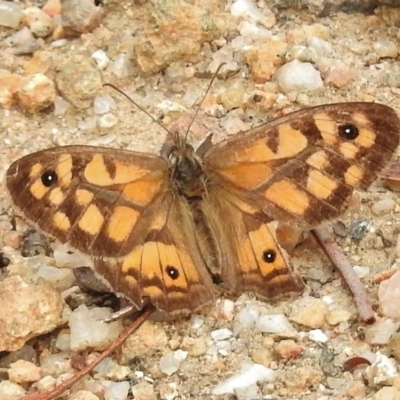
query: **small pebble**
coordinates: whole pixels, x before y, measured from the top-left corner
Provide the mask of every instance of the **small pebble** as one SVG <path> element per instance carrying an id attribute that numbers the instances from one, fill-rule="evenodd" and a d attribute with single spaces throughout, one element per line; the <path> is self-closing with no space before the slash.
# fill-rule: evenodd
<path id="1" fill-rule="evenodd" d="M 222 341 L 230 338 L 233 336 L 233 332 L 230 329 L 224 328 L 222 329 L 215 330 L 211 332 L 211 337 L 212 337 L 214 341 Z"/>
<path id="2" fill-rule="evenodd" d="M 398 54 L 398 49 L 397 44 L 392 41 L 388 40 L 380 40 L 373 43 L 373 47 L 374 49 L 377 53 L 380 58 L 396 58 Z"/>
<path id="3" fill-rule="evenodd" d="M 391 385 L 396 377 L 399 376 L 393 359 L 389 359 L 386 355 L 377 352 L 376 359 L 373 364 L 367 367 L 364 373 L 364 377 L 368 382 L 370 387 L 377 387 L 385 385 Z"/>
<path id="4" fill-rule="evenodd" d="M 151 321 L 147 321 L 136 331 L 135 335 L 130 335 L 126 341 L 121 345 L 118 360 L 121 365 L 129 365 L 132 359 L 139 357 L 146 357 L 147 353 L 151 352 L 155 349 L 162 352 L 167 351 L 168 347 L 168 340 L 165 331 L 161 325 Z"/>
<path id="5" fill-rule="evenodd" d="M 319 37 L 313 36 L 312 36 L 307 39 L 307 44 L 309 48 L 314 50 L 318 57 L 328 56 L 332 51 L 332 47 L 330 43 Z"/>
<path id="6" fill-rule="evenodd" d="M 234 391 L 235 395 L 235 399 L 240 400 L 263 400 L 264 398 L 262 393 L 261 390 L 257 384 L 253 384 L 242 388 L 236 388 Z"/>
<path id="7" fill-rule="evenodd" d="M 90 32 L 100 25 L 104 17 L 104 11 L 102 7 L 98 7 L 95 1 L 89 0 L 69 0 L 62 3 L 61 16 L 63 26 L 66 31 L 71 34 L 89 33 Z"/>
<path id="8" fill-rule="evenodd" d="M 315 342 L 320 343 L 326 343 L 329 339 L 327 335 L 321 330 L 320 329 L 316 329 L 314 330 L 310 330 L 308 333 L 308 335 L 309 339 Z"/>
<path id="9" fill-rule="evenodd" d="M 51 35 L 55 27 L 55 23 L 51 17 L 47 14 L 37 7 L 27 7 L 23 12 L 23 22 L 28 25 L 31 31 L 36 37 L 40 37 L 45 38 Z"/>
<path id="10" fill-rule="evenodd" d="M 179 370 L 180 365 L 183 360 L 186 359 L 188 353 L 186 351 L 178 350 L 177 351 L 165 355 L 161 357 L 159 365 L 161 372 L 162 372 L 167 375 L 170 376 Z"/>
<path id="11" fill-rule="evenodd" d="M 124 78 L 134 74 L 134 69 L 128 55 L 126 54 L 120 54 L 114 58 L 111 62 L 110 65 L 110 69 L 116 76 L 120 78 Z"/>
<path id="12" fill-rule="evenodd" d="M 17 28 L 21 21 L 22 17 L 22 7 L 20 4 L 13 2 L 0 0 L 0 25 L 5 26 L 11 28 Z"/>
<path id="13" fill-rule="evenodd" d="M 303 63 L 297 60 L 293 60 L 278 69 L 275 75 L 280 90 L 285 94 L 294 91 L 300 92 L 316 90 L 323 87 L 323 83 L 319 71 L 317 71 L 311 63 Z"/>
<path id="14" fill-rule="evenodd" d="M 37 388 L 39 392 L 46 392 L 52 390 L 56 387 L 57 383 L 57 380 L 53 377 L 49 375 L 48 375 L 46 376 L 45 376 L 40 380 L 36 383 Z"/>
<path id="15" fill-rule="evenodd" d="M 81 305 L 72 312 L 69 320 L 69 324 L 71 331 L 71 351 L 82 351 L 89 347 L 100 350 L 105 349 L 111 342 L 117 338 L 122 331 L 122 321 L 115 321 L 108 323 L 103 323 L 98 319 L 109 317 L 110 311 L 105 308 L 93 308 L 89 310 L 85 305 Z"/>
<path id="16" fill-rule="evenodd" d="M 231 5 L 230 10 L 231 14 L 236 17 L 240 17 L 257 22 L 263 25 L 267 28 L 270 28 L 275 25 L 276 22 L 275 15 L 264 5 L 263 13 L 251 0 L 237 0 Z"/>
<path id="17" fill-rule="evenodd" d="M 331 325 L 337 325 L 342 322 L 347 321 L 349 321 L 353 314 L 349 311 L 340 309 L 341 310 L 334 310 L 330 311 L 326 314 L 326 318 L 327 322 Z"/>
<path id="18" fill-rule="evenodd" d="M 75 277 L 71 269 L 63 268 L 58 268 L 51 266 L 43 266 L 38 269 L 37 276 L 47 281 L 54 287 L 60 291 L 66 290 L 72 286 L 75 280 Z"/>
<path id="19" fill-rule="evenodd" d="M 3 380 L 1 381 L 0 382 L 0 398 L 3 400 L 16 400 L 21 397 L 25 395 L 26 393 L 25 389 L 21 386 L 8 380 Z M 1 13 L 1 7 L 0 9 L 0 15 Z"/>
<path id="20" fill-rule="evenodd" d="M 97 66 L 99 70 L 103 70 L 106 68 L 110 61 L 106 54 L 103 50 L 99 49 L 92 54 L 92 58 L 96 61 Z"/>
<path id="21" fill-rule="evenodd" d="M 294 334 L 298 334 L 296 330 L 283 314 L 268 314 L 266 315 L 262 315 L 257 319 L 256 324 L 256 329 L 257 329 L 264 333 L 285 333 L 293 335 Z"/>
<path id="22" fill-rule="evenodd" d="M 352 222 L 349 228 L 349 234 L 351 238 L 355 241 L 359 241 L 363 239 L 371 229 L 371 222 L 367 219 L 363 217 L 359 217 L 352 221 Z"/>
<path id="23" fill-rule="evenodd" d="M 62 97 L 78 108 L 86 108 L 90 107 L 95 96 L 97 96 L 102 87 L 102 78 L 100 73 L 90 58 L 83 54 L 78 54 L 65 58 L 57 67 L 56 81 L 57 87 Z"/>
<path id="24" fill-rule="evenodd" d="M 104 393 L 104 400 L 125 400 L 128 398 L 129 388 L 130 390 L 130 385 L 128 381 L 119 382 L 103 381 L 103 383 L 106 383 L 106 389 Z"/>
<path id="25" fill-rule="evenodd" d="M 198 357 L 205 354 L 207 349 L 207 343 L 205 338 L 200 337 L 198 338 L 184 337 L 183 342 L 182 340 L 181 347 L 182 349 L 187 351 L 190 356 L 194 357 Z"/>
<path id="26" fill-rule="evenodd" d="M 228 321 L 232 321 L 234 317 L 235 313 L 234 314 L 235 308 L 235 304 L 232 300 L 224 299 L 219 302 L 218 303 L 218 308 L 220 311 L 222 317 Z"/>
<path id="27" fill-rule="evenodd" d="M 298 358 L 302 354 L 303 350 L 304 349 L 293 340 L 282 340 L 275 345 L 274 348 L 276 352 L 280 357 L 281 358 L 286 360 Z"/>
<path id="28" fill-rule="evenodd" d="M 388 343 L 390 351 L 390 355 L 392 355 L 399 363 L 400 359 L 400 332 L 394 332 L 391 336 Z"/>
<path id="29" fill-rule="evenodd" d="M 50 375 L 59 377 L 60 375 L 67 374 L 74 371 L 71 365 L 71 354 L 67 352 L 51 354 L 47 353 L 47 352 L 40 357 L 40 362 L 41 372 L 42 376 Z"/>
<path id="30" fill-rule="evenodd" d="M 306 297 L 298 299 L 293 302 L 292 309 L 290 316 L 291 320 L 297 323 L 314 329 L 319 328 L 324 324 L 327 311 L 327 306 L 325 302 L 320 299 L 315 298 L 308 296 L 310 297 Z"/>
<path id="31" fill-rule="evenodd" d="M 2 306 L 0 329 L 0 351 L 15 351 L 22 347 L 29 339 L 52 331 L 60 325 L 64 324 L 68 317 L 69 309 L 64 302 L 57 291 L 49 284 L 41 279 L 36 282 L 29 282 L 18 276 L 13 276 L 3 279 L 0 283 L 0 302 Z"/>
<path id="32" fill-rule="evenodd" d="M 69 396 L 69 400 L 99 400 L 99 397 L 92 393 L 88 391 L 84 390 L 80 390 L 76 392 Z"/>
<path id="33" fill-rule="evenodd" d="M 70 106 L 71 105 L 62 98 L 63 97 L 57 96 L 56 96 L 54 100 L 54 115 L 57 116 L 63 115 L 67 111 Z"/>
<path id="34" fill-rule="evenodd" d="M 381 282 L 378 289 L 378 296 L 380 307 L 382 311 L 383 315 L 392 318 L 400 318 L 400 306 L 399 308 L 400 300 L 400 271 L 398 271 L 388 279 Z"/>
<path id="35" fill-rule="evenodd" d="M 158 398 L 153 386 L 150 383 L 146 382 L 141 382 L 133 386 L 131 386 L 131 392 L 135 400 L 158 400 Z"/>
<path id="36" fill-rule="evenodd" d="M 372 325 L 367 326 L 364 331 L 365 337 L 366 342 L 372 345 L 385 345 L 389 342 L 391 335 L 400 327 L 400 322 L 395 322 L 389 318 L 380 318 Z"/>
<path id="37" fill-rule="evenodd" d="M 102 96 L 96 96 L 94 99 L 94 113 L 98 115 L 106 114 L 106 113 L 110 112 L 110 110 L 116 106 L 114 99 L 109 95 L 106 95 Z"/>
<path id="38" fill-rule="evenodd" d="M 23 360 L 18 360 L 10 365 L 8 372 L 9 380 L 15 383 L 19 383 L 35 382 L 40 380 L 41 376 L 41 369 L 34 364 L 34 363 Z"/>
<path id="39" fill-rule="evenodd" d="M 47 108 L 54 102 L 56 95 L 56 91 L 54 82 L 44 75 L 39 73 L 23 78 L 21 87 L 17 94 L 19 103 L 23 109 L 29 113 L 36 113 Z"/>
<path id="40" fill-rule="evenodd" d="M 380 388 L 376 393 L 372 395 L 371 400 L 400 400 L 400 392 L 397 388 L 385 386 L 385 387 Z"/>
<path id="41" fill-rule="evenodd" d="M 378 201 L 372 205 L 371 209 L 374 214 L 378 216 L 383 216 L 388 214 L 392 212 L 396 206 L 396 202 L 391 198 L 387 197 L 383 199 Z"/>
<path id="42" fill-rule="evenodd" d="M 130 367 L 120 365 L 114 361 L 110 358 L 105 358 L 96 366 L 92 369 L 102 378 L 107 378 L 116 381 L 122 381 L 128 376 L 131 371 Z"/>
<path id="43" fill-rule="evenodd" d="M 111 113 L 107 113 L 105 114 L 100 116 L 97 121 L 97 126 L 98 124 L 99 128 L 105 129 L 110 128 L 114 126 L 118 123 L 118 117 Z"/>
<path id="44" fill-rule="evenodd" d="M 239 335 L 243 330 L 250 329 L 254 327 L 259 316 L 259 309 L 255 306 L 247 306 L 239 311 L 234 318 L 233 333 L 235 337 Z"/>
<path id="45" fill-rule="evenodd" d="M 55 343 L 55 347 L 60 350 L 60 351 L 65 352 L 70 350 L 70 332 L 71 331 L 63 329 L 65 330 L 62 330 L 58 333 L 57 338 Z"/>
<path id="46" fill-rule="evenodd" d="M 235 394 L 235 390 L 239 388 L 243 388 L 253 384 L 256 384 L 262 382 L 274 382 L 278 374 L 277 372 L 260 364 L 248 363 L 243 366 L 243 368 L 238 373 L 225 380 L 221 382 L 211 390 L 213 395 L 231 394 Z"/>

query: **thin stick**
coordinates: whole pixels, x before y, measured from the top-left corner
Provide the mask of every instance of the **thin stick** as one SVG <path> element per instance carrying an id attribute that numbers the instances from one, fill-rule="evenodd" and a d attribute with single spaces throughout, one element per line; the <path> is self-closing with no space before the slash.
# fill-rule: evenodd
<path id="1" fill-rule="evenodd" d="M 77 373 L 69 379 L 65 381 L 54 389 L 44 393 L 33 393 L 23 397 L 19 398 L 19 400 L 52 400 L 61 395 L 66 390 L 76 383 L 84 376 L 93 370 L 93 368 L 99 364 L 102 360 L 109 356 L 117 348 L 133 333 L 141 326 L 154 310 L 153 305 L 147 305 L 140 313 L 138 317 L 113 343 L 91 363 Z"/>
<path id="2" fill-rule="evenodd" d="M 360 319 L 367 324 L 371 324 L 375 322 L 375 315 L 363 285 L 354 271 L 352 266 L 345 255 L 329 233 L 326 228 L 319 227 L 312 231 L 314 235 L 317 239 L 325 252 L 332 262 L 335 267 L 340 273 L 353 296 L 358 312 Z"/>

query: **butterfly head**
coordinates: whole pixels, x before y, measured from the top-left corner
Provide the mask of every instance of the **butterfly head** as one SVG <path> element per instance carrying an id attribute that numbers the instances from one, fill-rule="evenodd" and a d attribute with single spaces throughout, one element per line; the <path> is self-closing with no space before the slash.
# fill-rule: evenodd
<path id="1" fill-rule="evenodd" d="M 166 157 L 170 165 L 171 175 L 171 179 L 175 188 L 184 196 L 188 198 L 198 197 L 202 197 L 205 191 L 204 180 L 205 177 L 201 158 L 196 153 L 192 145 L 188 144 L 185 140 L 177 140 L 172 144 L 164 149 L 164 157 Z"/>

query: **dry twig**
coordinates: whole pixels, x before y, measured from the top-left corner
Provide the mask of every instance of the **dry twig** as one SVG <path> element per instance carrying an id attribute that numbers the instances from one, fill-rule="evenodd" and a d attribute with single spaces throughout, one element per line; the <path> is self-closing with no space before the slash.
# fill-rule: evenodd
<path id="1" fill-rule="evenodd" d="M 371 324 L 375 322 L 375 315 L 363 285 L 354 271 L 352 266 L 347 258 L 330 234 L 326 228 L 319 227 L 312 231 L 314 235 L 317 239 L 325 252 L 332 262 L 335 267 L 340 273 L 353 296 L 358 312 L 360 319 L 367 324 Z"/>
<path id="2" fill-rule="evenodd" d="M 91 363 L 77 373 L 72 377 L 61 384 L 52 390 L 44 393 L 33 393 L 20 398 L 19 400 L 52 400 L 56 398 L 66 390 L 79 381 L 84 376 L 93 370 L 94 367 L 107 357 L 127 339 L 131 334 L 135 332 L 150 315 L 154 310 L 154 306 L 148 305 L 142 310 L 135 321 L 116 339 L 110 345 L 105 351 Z"/>

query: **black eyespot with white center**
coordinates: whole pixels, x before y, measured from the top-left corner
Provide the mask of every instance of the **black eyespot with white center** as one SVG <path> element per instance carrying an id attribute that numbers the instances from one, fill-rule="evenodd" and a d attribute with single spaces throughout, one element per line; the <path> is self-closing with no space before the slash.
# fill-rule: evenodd
<path id="1" fill-rule="evenodd" d="M 273 263 L 276 259 L 277 254 L 275 250 L 273 249 L 268 249 L 263 252 L 263 260 L 267 263 Z"/>
<path id="2" fill-rule="evenodd" d="M 341 125 L 338 127 L 339 135 L 343 138 L 349 140 L 353 140 L 357 138 L 359 135 L 359 130 L 357 126 L 352 124 L 343 124 L 345 125 Z"/>
<path id="3" fill-rule="evenodd" d="M 53 170 L 48 170 L 41 175 L 41 180 L 44 186 L 46 187 L 50 187 L 56 184 L 58 180 L 58 176 L 56 172 Z"/>
<path id="4" fill-rule="evenodd" d="M 167 266 L 166 268 L 166 272 L 171 279 L 175 280 L 179 278 L 179 273 L 178 269 L 172 266 Z"/>

